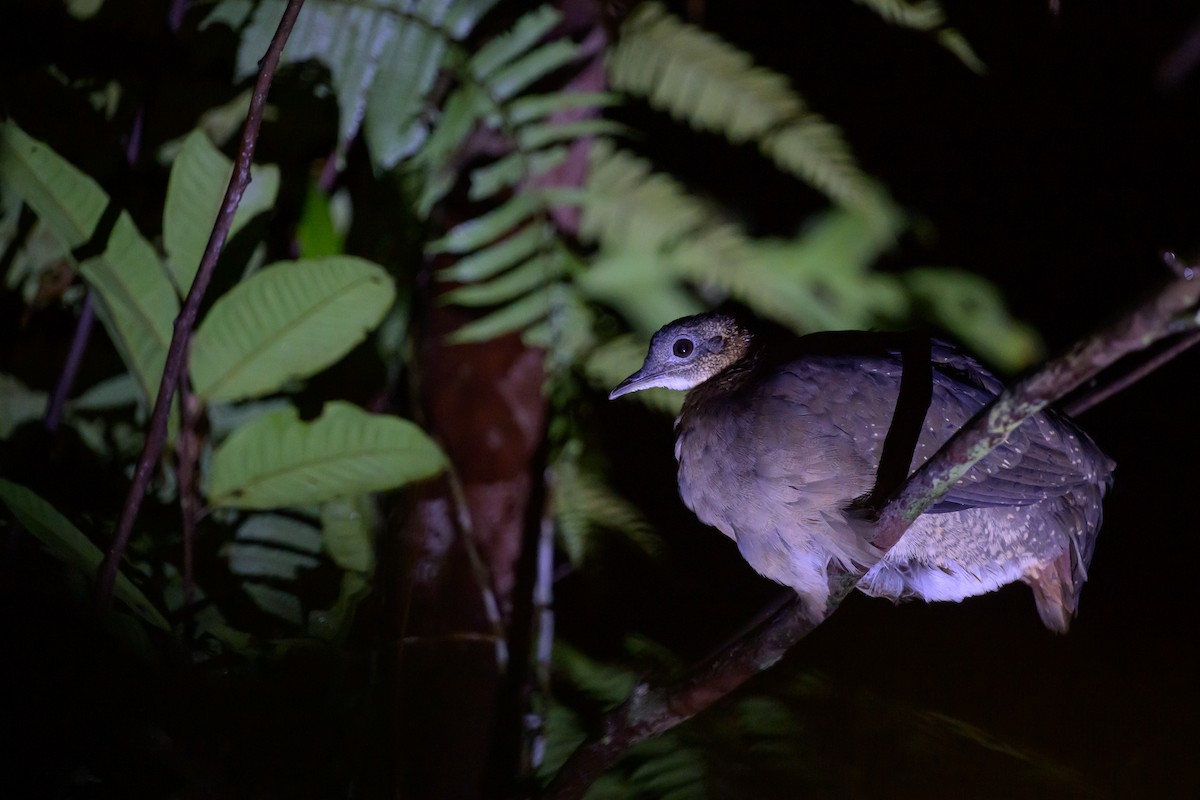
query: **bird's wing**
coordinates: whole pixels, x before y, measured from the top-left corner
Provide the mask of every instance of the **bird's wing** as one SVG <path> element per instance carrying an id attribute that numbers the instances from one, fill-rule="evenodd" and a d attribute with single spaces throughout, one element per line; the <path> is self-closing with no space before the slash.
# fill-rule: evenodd
<path id="1" fill-rule="evenodd" d="M 1045 411 L 1026 421 L 1009 439 L 978 463 L 931 511 L 950 512 L 969 507 L 1020 506 L 1067 494 L 1075 488 L 1106 481 L 1113 464 L 1086 435 L 1061 415 Z M 902 369 L 900 358 L 874 355 L 865 357 L 838 356 L 804 359 L 787 365 L 761 384 L 759 392 L 774 396 L 777 402 L 792 403 L 793 413 L 809 415 L 813 420 L 802 430 L 839 434 L 836 439 L 848 443 L 854 456 L 875 468 L 879 462 L 897 401 Z M 975 361 L 945 345 L 937 344 L 933 350 L 934 369 L 931 404 L 912 461 L 912 470 L 925 462 L 957 431 L 1002 390 L 1002 384 Z M 804 448 L 812 445 L 781 432 L 781 447 Z"/>

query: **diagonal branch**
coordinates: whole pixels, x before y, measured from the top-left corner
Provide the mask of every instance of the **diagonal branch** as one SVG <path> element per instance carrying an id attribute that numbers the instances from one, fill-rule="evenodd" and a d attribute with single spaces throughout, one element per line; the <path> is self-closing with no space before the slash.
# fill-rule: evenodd
<path id="1" fill-rule="evenodd" d="M 1024 421 L 1122 357 L 1180 331 L 1179 318 L 1200 304 L 1200 279 L 1191 268 L 1181 268 L 1168 258 L 1178 277 L 1109 328 L 1081 342 L 1005 392 L 960 431 L 894 493 L 881 511 L 876 544 L 884 548 L 893 545 L 917 516 L 935 502 L 975 463 L 998 445 Z M 624 704 L 603 717 L 599 734 L 588 740 L 569 757 L 548 788 L 545 796 L 558 799 L 581 797 L 588 787 L 632 745 L 664 732 L 692 718 L 760 672 L 769 668 L 820 623 L 805 616 L 802 603 L 795 599 L 768 620 L 675 685 L 654 688 L 642 682 Z M 855 575 L 835 580 L 826 611 L 826 618 L 854 588 Z M 1186 323 L 1196 328 L 1195 318 Z"/>
<path id="2" fill-rule="evenodd" d="M 304 0 L 288 0 L 277 30 L 261 62 L 232 175 L 193 283 L 175 325 L 144 446 L 140 455 L 112 544 L 100 568 L 97 590 L 101 606 L 109 603 L 122 558 L 154 468 L 162 454 L 166 438 L 168 418 L 174 394 L 186 365 L 186 354 L 201 303 L 232 225 L 234 215 L 251 178 L 250 169 L 270 86 L 282 52 Z"/>

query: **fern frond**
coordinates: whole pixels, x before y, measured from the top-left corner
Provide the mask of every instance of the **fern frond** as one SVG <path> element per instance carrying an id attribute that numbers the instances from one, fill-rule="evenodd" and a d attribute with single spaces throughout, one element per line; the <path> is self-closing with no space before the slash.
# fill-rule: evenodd
<path id="1" fill-rule="evenodd" d="M 923 0 L 913 3 L 902 0 L 852 0 L 856 3 L 870 9 L 891 24 L 915 30 L 934 33 L 940 44 L 956 56 L 966 66 L 977 74 L 984 75 L 988 69 L 959 31 L 946 26 L 946 15 L 938 0 Z"/>
<path id="2" fill-rule="evenodd" d="M 567 456 L 558 460 L 554 468 L 553 510 L 558 525 L 560 540 L 572 563 L 578 565 L 582 562 L 596 535 L 602 530 L 612 531 L 622 535 L 649 555 L 655 555 L 661 548 L 661 541 L 637 507 L 611 489 L 597 473 L 584 470 L 575 458 Z"/>
<path id="3" fill-rule="evenodd" d="M 318 60 L 328 66 L 339 107 L 339 153 L 362 128 L 374 165 L 384 170 L 415 153 L 430 132 L 424 113 L 437 76 L 450 57 L 461 53 L 459 43 L 470 35 L 481 18 L 497 3 L 493 0 L 310 0 L 298 19 L 282 58 L 284 64 Z M 280 18 L 286 0 L 260 0 L 240 36 L 236 73 L 239 79 L 253 75 Z M 238 0 L 225 0 L 214 8 L 205 23 L 235 24 L 245 4 Z"/>
<path id="4" fill-rule="evenodd" d="M 873 219 L 890 216 L 889 203 L 873 190 L 837 128 L 809 109 L 780 74 L 754 65 L 751 57 L 713 35 L 672 17 L 659 3 L 645 3 L 627 19 L 609 61 L 609 75 L 614 87 L 646 98 L 650 104 L 701 130 L 719 133 L 735 143 L 751 141 L 783 169 L 811 184 L 837 203 Z"/>

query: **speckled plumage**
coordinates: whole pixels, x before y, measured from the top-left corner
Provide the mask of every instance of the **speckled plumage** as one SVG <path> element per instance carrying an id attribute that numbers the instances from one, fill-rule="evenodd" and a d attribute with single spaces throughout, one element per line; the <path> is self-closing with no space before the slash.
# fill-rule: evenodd
<path id="1" fill-rule="evenodd" d="M 862 356 L 829 348 L 830 334 L 822 335 L 822 347 L 805 353 L 805 338 L 798 342 L 799 357 L 776 363 L 763 356 L 750 335 L 729 316 L 709 314 L 671 322 L 654 336 L 644 367 L 615 389 L 612 396 L 653 386 L 690 389 L 676 427 L 680 496 L 699 518 L 734 539 L 746 560 L 762 574 L 798 591 L 814 618 L 824 615 L 829 592 L 828 573 L 831 564 L 863 576 L 858 587 L 868 594 L 896 599 L 960 600 L 1020 579 L 1032 585 L 1039 612 L 1049 629 L 1065 631 L 1075 610 L 1101 519 L 1101 502 L 1114 465 L 1084 433 L 1062 415 L 1046 411 L 1025 422 L 1007 441 L 974 467 L 932 510 L 919 518 L 894 548 L 885 553 L 871 544 L 872 526 L 852 508 L 871 491 L 900 388 L 901 355 L 882 347 Z M 974 361 L 944 344 L 932 345 L 932 399 L 911 463 L 917 467 L 1003 388 L 1000 383 Z"/>

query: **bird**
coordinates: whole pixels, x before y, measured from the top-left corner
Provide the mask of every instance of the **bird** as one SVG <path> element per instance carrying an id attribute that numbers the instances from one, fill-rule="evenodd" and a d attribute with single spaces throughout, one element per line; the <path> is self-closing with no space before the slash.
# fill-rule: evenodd
<path id="1" fill-rule="evenodd" d="M 733 314 L 711 312 L 672 321 L 653 334 L 643 366 L 612 389 L 610 399 L 656 387 L 687 392 L 675 427 L 679 496 L 699 519 L 734 540 L 743 558 L 759 573 L 796 591 L 806 614 L 815 624 L 827 617 L 831 580 L 856 575 L 858 591 L 893 600 L 960 601 L 1021 580 L 1031 587 L 1040 618 L 1049 630 L 1064 634 L 1076 612 L 1102 518 L 1102 501 L 1116 465 L 1072 420 L 1050 408 L 1031 417 L 965 475 L 888 550 L 876 546 L 870 504 L 893 421 L 900 419 L 901 384 L 906 368 L 925 386 L 928 410 L 918 409 L 900 480 L 929 459 L 944 442 L 1003 391 L 1003 383 L 972 358 L 946 342 L 925 337 L 918 370 L 891 333 L 828 332 L 793 338 L 787 347 L 772 346 Z"/>

